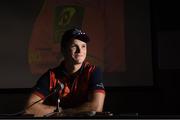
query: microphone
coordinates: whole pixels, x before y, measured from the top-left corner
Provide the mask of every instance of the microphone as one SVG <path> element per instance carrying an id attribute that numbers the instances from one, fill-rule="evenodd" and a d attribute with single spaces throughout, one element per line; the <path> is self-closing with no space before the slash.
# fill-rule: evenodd
<path id="1" fill-rule="evenodd" d="M 64 88 L 64 84 L 63 83 L 59 83 L 61 84 L 57 84 L 60 86 L 58 91 L 61 90 L 65 89 Z"/>
<path id="2" fill-rule="evenodd" d="M 58 93 L 57 105 L 56 110 L 53 112 L 60 112 L 61 110 L 59 105 L 60 103 L 60 97 Z M 62 83 L 60 83 L 59 87 L 60 85 L 60 89 L 57 91 L 62 90 L 64 89 L 64 84 Z"/>
<path id="3" fill-rule="evenodd" d="M 0 114 L 0 116 L 16 116 L 24 114 L 26 110 L 27 109 L 31 108 L 33 106 L 43 100 L 45 100 L 49 97 L 63 89 L 64 89 L 64 84 L 62 83 L 58 84 L 60 83 L 57 83 L 56 88 L 52 91 L 54 92 L 52 92 L 44 98 L 42 98 L 39 100 L 38 100 L 30 105 L 26 107 L 21 111 L 16 113 L 4 114 Z M 59 94 L 57 95 L 59 96 Z M 58 97 L 58 98 L 59 98 L 60 97 Z"/>
<path id="4" fill-rule="evenodd" d="M 64 84 L 62 83 L 58 83 L 57 81 L 56 88 L 52 91 L 54 92 L 52 92 L 44 98 L 42 98 L 39 100 L 33 103 L 25 108 L 24 111 L 25 113 L 25 110 L 30 108 L 34 105 L 38 103 L 43 100 L 45 100 L 49 97 L 63 89 L 64 89 Z M 59 97 L 59 94 L 58 95 Z"/>
<path id="5" fill-rule="evenodd" d="M 59 104 L 60 104 L 60 98 L 59 93 L 58 93 L 57 100 L 57 104 L 56 109 L 51 113 L 47 113 L 49 114 L 44 115 L 44 117 L 48 117 L 53 115 L 54 114 L 62 112 L 61 111 Z M 64 89 L 64 84 L 62 83 L 58 84 L 57 83 L 58 88 L 56 92 L 59 92 L 59 91 Z"/>
<path id="6" fill-rule="evenodd" d="M 25 110 L 28 109 L 37 103 L 43 100 L 45 100 L 52 95 L 58 92 L 62 89 L 64 88 L 64 84 L 60 83 L 59 85 L 57 82 L 56 88 L 52 91 L 54 92 L 52 92 L 44 98 L 42 98 L 39 100 L 26 107 Z"/>

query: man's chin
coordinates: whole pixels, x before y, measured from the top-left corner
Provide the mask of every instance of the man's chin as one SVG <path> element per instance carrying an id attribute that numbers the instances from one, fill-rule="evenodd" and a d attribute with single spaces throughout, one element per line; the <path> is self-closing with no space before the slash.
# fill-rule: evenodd
<path id="1" fill-rule="evenodd" d="M 74 61 L 75 64 L 82 64 L 83 63 L 82 59 L 81 61 L 79 60 Z"/>

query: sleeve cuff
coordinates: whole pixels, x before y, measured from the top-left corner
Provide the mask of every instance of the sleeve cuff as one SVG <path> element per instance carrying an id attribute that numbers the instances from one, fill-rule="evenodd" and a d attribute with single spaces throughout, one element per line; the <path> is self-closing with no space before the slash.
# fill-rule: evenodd
<path id="1" fill-rule="evenodd" d="M 105 90 L 99 89 L 98 90 L 94 90 L 94 92 L 101 93 L 105 94 Z"/>
<path id="2" fill-rule="evenodd" d="M 35 91 L 32 93 L 38 96 L 42 99 L 46 98 L 45 97 L 43 94 L 37 91 Z"/>

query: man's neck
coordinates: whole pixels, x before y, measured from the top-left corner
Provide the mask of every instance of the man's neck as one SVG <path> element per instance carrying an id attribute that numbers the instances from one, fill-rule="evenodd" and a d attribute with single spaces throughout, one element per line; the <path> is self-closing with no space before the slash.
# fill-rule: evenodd
<path id="1" fill-rule="evenodd" d="M 66 68 L 68 73 L 71 74 L 75 73 L 76 72 L 81 68 L 82 64 L 83 63 L 79 64 L 71 64 L 67 62 L 65 62 L 65 68 Z"/>

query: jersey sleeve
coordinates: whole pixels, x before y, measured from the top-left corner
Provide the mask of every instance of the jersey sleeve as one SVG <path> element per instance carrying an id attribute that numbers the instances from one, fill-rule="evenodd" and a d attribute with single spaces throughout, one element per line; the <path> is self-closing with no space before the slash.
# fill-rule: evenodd
<path id="1" fill-rule="evenodd" d="M 49 81 L 50 75 L 48 70 L 47 72 L 42 75 L 38 80 L 36 83 L 36 84 L 33 88 L 33 93 L 37 95 L 41 98 L 43 98 L 48 95 L 50 94 L 49 88 L 50 80 Z"/>
<path id="2" fill-rule="evenodd" d="M 100 68 L 96 67 L 92 73 L 90 77 L 89 88 L 90 91 L 93 91 L 105 93 L 105 89 L 102 80 L 103 82 L 103 77 L 102 70 Z"/>

